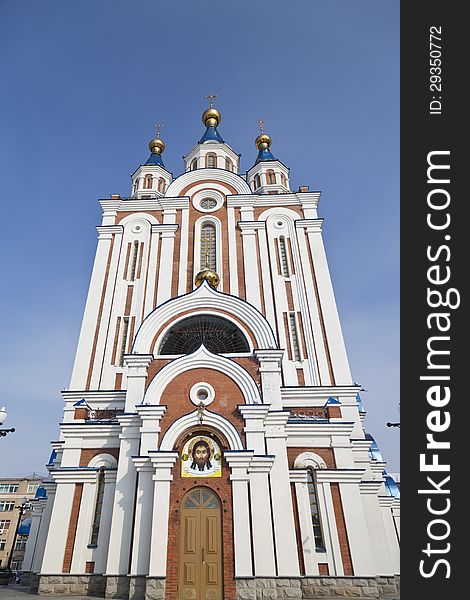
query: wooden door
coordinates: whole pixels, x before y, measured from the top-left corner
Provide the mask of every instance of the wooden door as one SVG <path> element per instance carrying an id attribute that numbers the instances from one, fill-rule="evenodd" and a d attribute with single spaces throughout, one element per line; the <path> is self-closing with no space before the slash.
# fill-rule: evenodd
<path id="1" fill-rule="evenodd" d="M 181 504 L 180 531 L 179 580 L 179 600 L 223 600 L 222 593 L 222 565 L 221 522 L 221 508 L 220 501 L 216 494 L 207 488 L 195 488 L 186 494 Z"/>

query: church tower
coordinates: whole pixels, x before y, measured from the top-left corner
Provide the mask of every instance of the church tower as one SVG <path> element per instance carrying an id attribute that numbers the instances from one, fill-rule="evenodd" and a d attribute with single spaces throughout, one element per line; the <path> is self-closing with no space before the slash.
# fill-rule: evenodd
<path id="1" fill-rule="evenodd" d="M 278 157 L 281 152 L 264 130 L 262 119 L 251 166 L 245 174 L 240 171 L 240 156 L 225 142 L 220 131 L 221 116 L 209 94 L 210 105 L 201 118 L 206 129 L 195 147 L 184 156 L 184 172 L 175 178 L 164 166 L 164 145 L 158 124 L 147 161 L 134 170 L 129 197 L 114 196 L 100 201 L 102 215 L 95 260 L 69 389 L 64 391 L 64 415 L 48 466 L 49 475 L 35 504 L 24 567 L 39 593 L 95 594 L 111 598 L 185 600 L 254 600 L 258 598 L 310 598 L 346 595 L 367 596 L 396 591 L 398 571 L 399 492 L 372 437 L 363 428 L 365 412 L 351 376 L 322 239 L 323 219 L 317 214 L 321 194 L 304 187 L 292 191 L 288 169 Z"/>

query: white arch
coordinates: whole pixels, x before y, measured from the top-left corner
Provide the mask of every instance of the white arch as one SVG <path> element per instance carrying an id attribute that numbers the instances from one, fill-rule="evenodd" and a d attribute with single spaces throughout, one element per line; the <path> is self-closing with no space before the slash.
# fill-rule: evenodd
<path id="1" fill-rule="evenodd" d="M 279 206 L 280 207 L 275 207 L 267 209 L 259 215 L 258 221 L 265 221 L 271 216 L 282 216 L 286 218 L 291 219 L 294 221 L 301 219 L 298 213 L 290 209 L 285 207 Z"/>
<path id="2" fill-rule="evenodd" d="M 294 464 L 294 469 L 305 469 L 310 467 L 315 470 L 320 469 L 327 469 L 327 466 L 325 462 L 320 456 L 315 453 L 311 452 L 305 452 L 296 457 Z"/>
<path id="3" fill-rule="evenodd" d="M 168 384 L 176 377 L 181 374 L 190 370 L 203 367 L 216 370 L 230 377 L 239 387 L 244 397 L 246 404 L 258 404 L 262 403 L 259 389 L 254 380 L 245 369 L 238 364 L 229 359 L 219 355 L 213 354 L 207 350 L 203 345 L 198 350 L 191 354 L 185 355 L 170 362 L 157 373 L 150 383 L 146 391 L 143 402 L 145 404 L 160 404 L 161 396 Z"/>
<path id="4" fill-rule="evenodd" d="M 206 281 L 203 284 L 188 294 L 170 300 L 160 305 L 144 319 L 136 335 L 132 348 L 132 353 L 147 354 L 151 352 L 152 343 L 156 333 L 164 323 L 174 320 L 179 314 L 192 310 L 200 311 L 202 307 L 226 317 L 225 313 L 231 314 L 241 320 L 252 333 L 256 341 L 257 349 L 277 349 L 277 343 L 270 325 L 263 315 L 253 306 L 240 298 L 219 292 L 210 287 Z"/>
<path id="5" fill-rule="evenodd" d="M 184 188 L 193 183 L 204 183 L 205 179 L 213 181 L 215 180 L 223 184 L 228 184 L 235 189 L 237 194 L 252 194 L 251 189 L 243 178 L 237 174 L 223 169 L 217 169 L 207 168 L 186 172 L 174 180 L 167 189 L 166 197 L 178 197 Z"/>
<path id="6" fill-rule="evenodd" d="M 127 216 L 118 223 L 124 227 L 124 226 L 130 222 L 141 220 L 147 221 L 150 224 L 160 224 L 156 217 L 148 213 L 138 212 Z"/>
<path id="7" fill-rule="evenodd" d="M 107 453 L 103 452 L 103 453 L 96 456 L 91 459 L 87 466 L 91 468 L 102 468 L 100 467 L 109 468 L 117 468 L 117 462 L 115 458 L 111 455 Z"/>
<path id="8" fill-rule="evenodd" d="M 205 410 L 203 418 L 202 425 L 207 425 L 220 432 L 225 438 L 229 444 L 231 450 L 243 450 L 243 444 L 238 432 L 232 424 L 225 418 L 215 413 Z M 161 443 L 159 451 L 169 451 L 173 450 L 177 440 L 186 430 L 194 426 L 201 426 L 198 410 L 186 415 L 181 417 L 171 425 L 163 437 Z"/>

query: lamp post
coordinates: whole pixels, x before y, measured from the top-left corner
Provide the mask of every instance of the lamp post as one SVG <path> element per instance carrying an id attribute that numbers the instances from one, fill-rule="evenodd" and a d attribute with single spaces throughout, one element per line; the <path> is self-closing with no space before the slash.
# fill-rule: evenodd
<path id="1" fill-rule="evenodd" d="M 0 426 L 3 425 L 7 418 L 7 412 L 4 406 L 0 409 Z M 0 427 L 0 437 L 4 437 L 9 433 L 11 433 L 15 432 L 15 428 L 5 429 L 1 429 Z"/>
<path id="2" fill-rule="evenodd" d="M 15 506 L 15 508 L 19 510 L 19 513 L 17 522 L 14 536 L 11 549 L 7 564 L 7 567 L 10 568 L 14 551 L 15 549 L 16 541 L 22 517 L 25 513 L 28 508 L 28 500 L 25 495 L 22 499 L 22 502 L 20 506 Z"/>

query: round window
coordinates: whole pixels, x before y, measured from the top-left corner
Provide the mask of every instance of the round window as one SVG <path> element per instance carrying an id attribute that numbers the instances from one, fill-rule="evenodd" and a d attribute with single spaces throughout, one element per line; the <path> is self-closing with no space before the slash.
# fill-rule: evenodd
<path id="1" fill-rule="evenodd" d="M 202 402 L 204 405 L 208 405 L 214 400 L 215 396 L 215 390 L 211 385 L 206 382 L 199 382 L 192 386 L 190 393 L 190 398 L 191 402 L 197 406 Z"/>
<path id="2" fill-rule="evenodd" d="M 217 206 L 217 202 L 215 199 L 211 198 L 203 198 L 200 202 L 200 207 L 204 209 L 209 210 L 214 208 Z"/>

